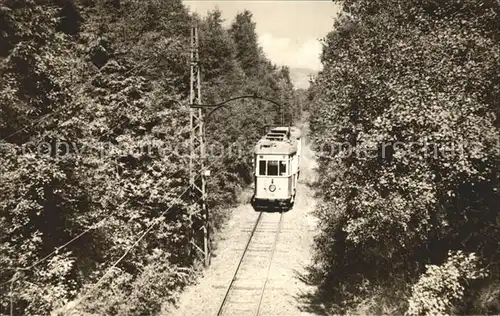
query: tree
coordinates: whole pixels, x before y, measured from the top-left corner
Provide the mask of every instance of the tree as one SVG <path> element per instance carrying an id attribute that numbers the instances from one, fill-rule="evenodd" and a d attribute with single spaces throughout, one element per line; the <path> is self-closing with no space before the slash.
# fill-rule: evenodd
<path id="1" fill-rule="evenodd" d="M 245 9 L 242 13 L 238 13 L 230 28 L 230 33 L 236 45 L 236 57 L 246 74 L 249 75 L 255 74 L 258 70 L 261 59 L 261 55 L 257 39 L 257 35 L 255 31 L 255 23 L 252 19 L 252 13 Z"/>
<path id="2" fill-rule="evenodd" d="M 425 263 L 439 264 L 445 260 L 448 250 L 461 250 L 478 253 L 485 258 L 499 258 L 498 194 L 499 184 L 496 169 L 499 164 L 499 134 L 497 97 L 498 83 L 491 79 L 498 76 L 498 30 L 494 13 L 499 11 L 498 3 L 489 1 L 479 4 L 468 1 L 397 1 L 345 1 L 343 16 L 335 23 L 335 30 L 328 34 L 322 56 L 324 68 L 314 83 L 311 126 L 318 148 L 326 151 L 320 161 L 320 185 L 324 201 L 317 211 L 322 223 L 322 232 L 317 239 L 318 251 L 317 259 L 323 266 L 326 284 L 335 289 L 339 301 L 349 293 L 365 298 L 367 294 L 361 290 L 362 280 L 368 280 L 373 287 L 395 285 L 398 278 L 411 283 L 422 271 Z M 400 299 L 397 312 L 404 312 L 406 302 Z M 460 311 L 469 314 L 471 305 L 469 300 Z M 355 306 L 352 299 L 345 308 Z"/>
<path id="3" fill-rule="evenodd" d="M 11 303 L 15 314 L 30 315 L 50 314 L 84 293 L 89 297 L 76 307 L 78 313 L 121 315 L 158 313 L 165 302 L 175 302 L 178 293 L 193 280 L 200 262 L 191 250 L 192 227 L 200 219 L 200 208 L 191 204 L 183 194 L 188 186 L 189 110 L 188 106 L 190 29 L 193 20 L 201 24 L 200 47 L 203 77 L 204 101 L 213 103 L 252 91 L 290 99 L 291 91 L 285 73 L 281 74 L 263 55 L 258 55 L 258 63 L 267 65 L 253 77 L 246 76 L 237 57 L 237 46 L 227 29 L 223 28 L 220 12 L 214 11 L 205 20 L 190 15 L 180 0 L 170 1 L 79 0 L 71 1 L 8 1 L 0 4 L 0 99 L 1 103 L 0 130 L 0 283 L 8 282 L 16 275 L 13 292 L 8 285 L 1 288 L 0 311 L 9 310 Z M 221 157 L 212 154 L 209 159 L 214 176 L 209 179 L 213 226 L 220 227 L 225 219 L 224 207 L 236 205 L 239 192 L 251 181 L 251 147 L 277 115 L 274 110 L 265 111 L 261 103 L 247 100 L 217 112 L 207 126 L 208 144 L 220 143 L 226 149 L 237 142 L 243 152 Z M 152 223 L 155 230 L 136 241 Z M 91 287 L 103 277 L 97 288 Z"/>

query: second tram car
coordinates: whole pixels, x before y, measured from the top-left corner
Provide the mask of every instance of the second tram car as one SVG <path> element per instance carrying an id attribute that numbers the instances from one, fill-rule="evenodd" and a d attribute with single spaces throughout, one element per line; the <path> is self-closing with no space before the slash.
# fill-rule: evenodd
<path id="1" fill-rule="evenodd" d="M 299 129 L 295 127 L 276 127 L 259 140 L 254 151 L 254 194 L 252 198 L 252 204 L 256 210 L 271 209 L 284 209 L 288 210 L 292 208 L 295 200 L 296 190 L 299 174 L 299 161 L 301 153 L 301 134 Z"/>

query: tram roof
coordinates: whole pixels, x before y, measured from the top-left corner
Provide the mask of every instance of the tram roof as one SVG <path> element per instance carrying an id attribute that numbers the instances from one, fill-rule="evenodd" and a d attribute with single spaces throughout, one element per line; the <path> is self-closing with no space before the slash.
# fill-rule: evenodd
<path id="1" fill-rule="evenodd" d="M 261 139 L 257 144 L 255 148 L 255 154 L 262 155 L 280 155 L 278 154 L 285 155 L 290 155 L 297 152 L 297 142 L 288 140 L 277 140 Z"/>
<path id="2" fill-rule="evenodd" d="M 270 133 L 284 133 L 286 134 L 290 129 L 290 132 L 291 136 L 295 138 L 299 138 L 301 137 L 301 133 L 300 129 L 294 126 L 289 126 L 291 127 L 285 126 L 278 126 L 280 127 L 275 127 L 271 129 Z"/>
<path id="3" fill-rule="evenodd" d="M 255 154 L 275 154 L 290 155 L 297 152 L 297 148 L 298 144 L 297 141 L 300 136 L 300 130 L 296 127 L 291 127 L 284 126 L 280 127 L 275 127 L 271 129 L 269 133 L 268 133 L 259 140 L 255 148 Z"/>

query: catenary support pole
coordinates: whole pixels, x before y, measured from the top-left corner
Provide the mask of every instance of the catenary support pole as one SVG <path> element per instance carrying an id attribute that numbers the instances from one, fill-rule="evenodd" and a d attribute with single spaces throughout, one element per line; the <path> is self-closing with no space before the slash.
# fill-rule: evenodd
<path id="1" fill-rule="evenodd" d="M 192 26 L 191 31 L 191 50 L 190 81 L 190 127 L 191 131 L 190 142 L 190 162 L 189 166 L 190 174 L 190 185 L 195 203 L 200 203 L 203 220 L 203 247 L 204 263 L 206 267 L 210 264 L 209 233 L 209 212 L 206 203 L 206 183 L 205 178 L 206 170 L 204 170 L 205 158 L 204 128 L 203 111 L 201 96 L 201 80 L 199 58 L 199 49 L 198 26 Z M 197 243 L 195 238 L 194 243 Z"/>

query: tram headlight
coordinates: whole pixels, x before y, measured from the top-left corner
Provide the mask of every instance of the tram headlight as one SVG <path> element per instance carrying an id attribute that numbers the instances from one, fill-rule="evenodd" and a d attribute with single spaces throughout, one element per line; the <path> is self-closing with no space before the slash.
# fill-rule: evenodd
<path id="1" fill-rule="evenodd" d="M 273 192 L 276 190 L 276 186 L 273 184 L 272 183 L 269 187 L 269 189 L 272 193 Z"/>

